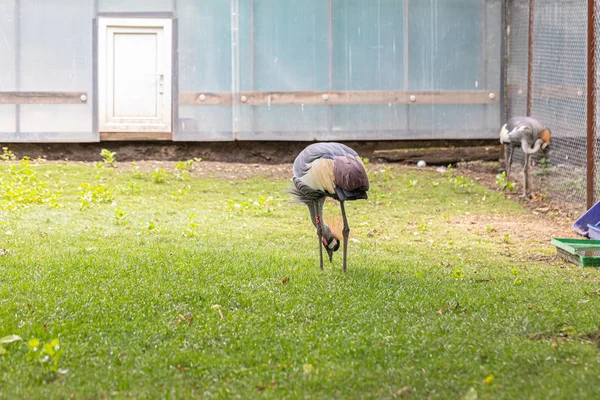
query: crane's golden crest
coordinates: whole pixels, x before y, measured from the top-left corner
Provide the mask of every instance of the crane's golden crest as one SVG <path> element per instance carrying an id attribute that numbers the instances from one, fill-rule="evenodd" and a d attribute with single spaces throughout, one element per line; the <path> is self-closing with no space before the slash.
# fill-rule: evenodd
<path id="1" fill-rule="evenodd" d="M 551 136 L 551 134 L 549 130 L 547 129 L 543 129 L 540 134 L 540 138 L 543 140 L 546 145 L 546 146 L 550 144 Z"/>
<path id="2" fill-rule="evenodd" d="M 343 222 L 340 217 L 335 217 L 333 218 L 325 218 L 325 223 L 330 227 L 332 234 L 338 241 L 339 242 L 341 242 L 343 237 L 342 231 L 343 227 Z"/>

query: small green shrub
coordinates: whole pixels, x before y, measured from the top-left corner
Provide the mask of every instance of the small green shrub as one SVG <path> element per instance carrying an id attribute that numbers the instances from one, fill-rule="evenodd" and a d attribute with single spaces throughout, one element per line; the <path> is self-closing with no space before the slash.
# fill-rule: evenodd
<path id="1" fill-rule="evenodd" d="M 183 231 L 183 236 L 188 237 L 197 237 L 198 235 L 197 231 L 198 225 L 195 221 L 194 223 L 195 214 L 193 213 L 189 215 L 188 219 L 187 228 Z"/>
<path id="2" fill-rule="evenodd" d="M 115 167 L 116 157 L 117 152 L 112 152 L 106 149 L 102 149 L 100 154 L 103 159 L 105 164 L 111 166 L 111 167 Z"/>
<path id="3" fill-rule="evenodd" d="M 48 174 L 44 176 L 44 180 L 39 177 L 31 163 L 29 157 L 24 157 L 20 163 L 11 166 L 8 173 L 0 175 L 0 211 L 9 211 L 21 206 L 32 204 L 47 204 L 53 207 L 59 207 L 59 201 L 62 194 L 62 188 L 58 182 L 59 181 L 49 182 L 52 177 Z"/>
<path id="4" fill-rule="evenodd" d="M 16 160 L 16 156 L 10 151 L 8 147 L 3 147 L 2 150 L 2 154 L 0 155 L 0 159 L 4 161 L 12 161 Z"/>
<path id="5" fill-rule="evenodd" d="M 152 172 L 152 179 L 153 183 L 158 184 L 163 184 L 167 182 L 168 174 L 165 170 L 161 168 L 157 168 L 156 170 Z"/>
<path id="6" fill-rule="evenodd" d="M 110 188 L 104 185 L 91 185 L 87 183 L 79 184 L 79 190 L 77 194 L 77 199 L 80 205 L 80 211 L 90 206 L 95 203 L 102 203 L 109 204 L 114 201 L 114 196 Z"/>
<path id="7" fill-rule="evenodd" d="M 253 211 L 257 215 L 271 214 L 274 210 L 277 205 L 274 200 L 272 196 L 263 195 L 256 200 L 245 201 L 239 202 L 234 200 L 230 200 L 228 204 L 227 210 L 230 212 L 236 212 Z"/>
<path id="8" fill-rule="evenodd" d="M 506 172 L 502 172 L 501 174 L 496 175 L 496 185 L 502 189 L 506 188 L 507 189 L 511 192 L 515 190 L 515 187 L 514 182 L 506 180 Z"/>
<path id="9" fill-rule="evenodd" d="M 42 366 L 47 371 L 55 373 L 66 373 L 66 370 L 59 369 L 59 362 L 64 350 L 61 348 L 59 339 L 54 339 L 48 343 L 43 343 L 38 339 L 34 338 L 28 341 L 28 350 L 27 357 L 33 362 Z"/>
<path id="10" fill-rule="evenodd" d="M 127 223 L 127 213 L 124 212 L 121 208 L 117 208 L 115 211 L 115 221 L 117 225 L 123 225 Z"/>

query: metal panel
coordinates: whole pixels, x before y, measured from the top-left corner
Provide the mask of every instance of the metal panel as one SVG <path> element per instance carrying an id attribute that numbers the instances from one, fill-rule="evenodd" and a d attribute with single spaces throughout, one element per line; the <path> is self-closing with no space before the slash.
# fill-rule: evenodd
<path id="1" fill-rule="evenodd" d="M 250 3 L 246 1 L 240 2 L 240 91 L 249 91 L 252 87 L 258 92 L 326 91 L 329 87 L 329 5 L 327 1 L 317 0 L 290 0 L 285 2 L 269 0 L 254 0 L 252 14 L 250 8 Z M 236 136 L 238 140 L 253 140 L 260 139 L 259 132 L 289 132 L 306 131 L 307 138 L 314 132 L 328 129 L 328 111 L 326 106 L 281 106 L 251 107 L 241 103 L 239 131 Z"/>
<path id="2" fill-rule="evenodd" d="M 179 92 L 231 92 L 231 79 L 232 75 L 231 50 L 230 3 L 226 1 L 215 2 L 210 0 L 178 0 L 178 31 L 179 43 L 178 60 Z M 215 107 L 209 106 L 198 107 L 181 104 L 178 108 L 178 116 L 174 128 L 174 141 L 211 141 L 232 140 L 232 114 L 230 106 Z"/>
<path id="3" fill-rule="evenodd" d="M 17 4 L 12 1 L 0 1 L 0 91 L 11 91 L 16 90 L 17 82 L 16 70 L 17 62 L 17 33 L 18 29 L 17 18 Z M 13 132 L 17 130 L 16 117 L 16 106 L 12 105 L 0 105 L 0 132 L 9 132 Z M 0 141 L 4 135 L 0 134 Z"/>
<path id="4" fill-rule="evenodd" d="M 17 133 L 11 132 L 0 132 L 0 144 L 15 143 L 81 143 L 98 142 L 98 135 L 91 132 L 69 132 L 60 131 L 56 132 L 21 132 Z"/>
<path id="5" fill-rule="evenodd" d="M 142 1 L 136 0 L 99 0 L 98 4 L 99 12 L 157 12 L 166 11 L 170 12 L 174 11 L 173 0 L 146 0 Z"/>
<path id="6" fill-rule="evenodd" d="M 30 92 L 76 92 L 92 94 L 92 34 L 93 0 L 85 0 L 74 3 L 68 0 L 43 1 L 39 0 L 20 0 L 20 52 L 20 82 L 18 90 Z M 77 141 L 73 136 L 81 132 L 81 141 L 89 141 L 92 135 L 92 101 L 81 102 L 77 104 L 28 104 L 20 106 L 20 130 L 25 133 L 14 135 L 7 135 L 6 141 L 24 141 L 28 139 L 35 141 Z M 63 9 L 69 9 L 69 13 L 65 14 Z"/>

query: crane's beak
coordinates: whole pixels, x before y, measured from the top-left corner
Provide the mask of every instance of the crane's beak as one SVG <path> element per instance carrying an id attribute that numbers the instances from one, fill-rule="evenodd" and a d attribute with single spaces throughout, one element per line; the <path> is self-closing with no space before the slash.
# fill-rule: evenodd
<path id="1" fill-rule="evenodd" d="M 325 246 L 325 248 L 327 252 L 329 257 L 330 263 L 332 263 L 332 257 L 334 252 L 335 251 L 329 248 L 330 247 Z"/>

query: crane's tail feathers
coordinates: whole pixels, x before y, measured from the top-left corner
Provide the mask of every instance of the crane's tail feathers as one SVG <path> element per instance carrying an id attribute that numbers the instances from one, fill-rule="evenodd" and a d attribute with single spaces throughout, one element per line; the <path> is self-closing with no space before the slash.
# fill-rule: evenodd
<path id="1" fill-rule="evenodd" d="M 294 187 L 290 187 L 284 192 L 290 194 L 294 197 L 287 203 L 300 204 L 304 204 L 308 206 L 310 206 L 313 204 L 311 200 L 306 197 L 301 191 Z"/>

